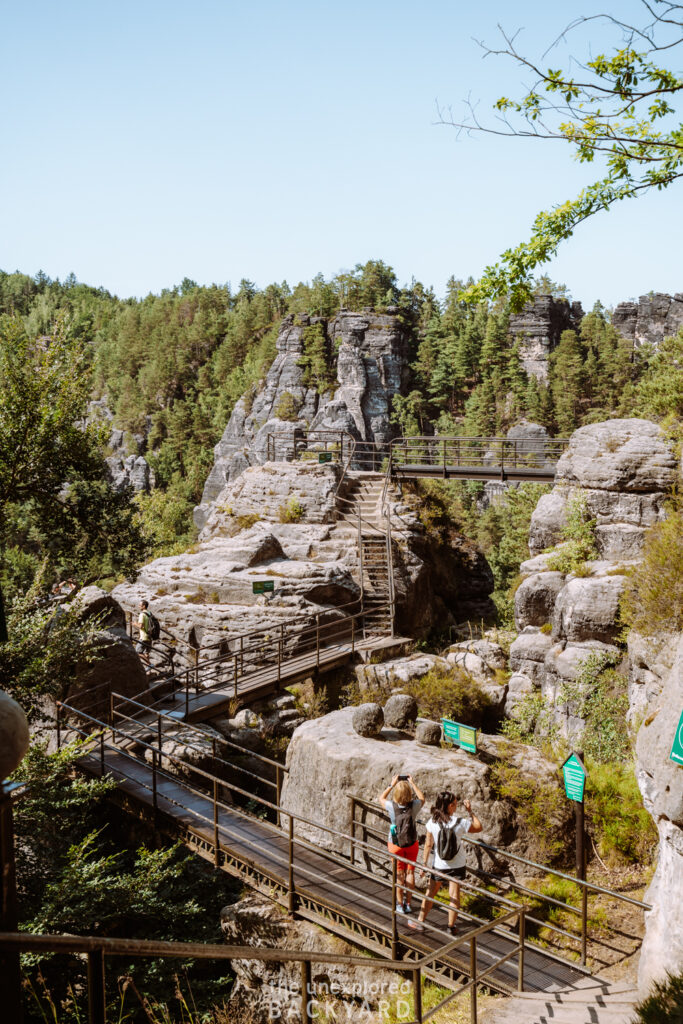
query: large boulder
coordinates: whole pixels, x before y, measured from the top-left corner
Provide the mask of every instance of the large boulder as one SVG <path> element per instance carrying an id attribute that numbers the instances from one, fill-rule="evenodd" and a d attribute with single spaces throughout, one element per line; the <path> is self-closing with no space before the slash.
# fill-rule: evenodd
<path id="1" fill-rule="evenodd" d="M 549 571 L 534 574 L 525 578 L 515 592 L 514 605 L 515 627 L 520 631 L 529 626 L 541 626 L 550 622 L 552 618 L 556 600 L 565 583 L 564 574 L 554 571 Z"/>
<path id="2" fill-rule="evenodd" d="M 28 749 L 29 743 L 29 729 L 25 713 L 19 704 L 5 692 L 0 689 L 0 783 L 18 766 Z"/>
<path id="3" fill-rule="evenodd" d="M 416 723 L 418 712 L 418 704 L 414 697 L 408 694 L 393 694 L 384 706 L 384 723 L 387 727 L 400 730 L 412 730 Z"/>
<path id="4" fill-rule="evenodd" d="M 625 584 L 625 578 L 619 574 L 614 576 L 592 577 L 571 579 L 558 593 L 552 618 L 554 639 L 563 638 L 569 641 L 597 640 L 608 643 L 616 637 L 619 631 L 618 620 L 619 600 Z"/>
<path id="5" fill-rule="evenodd" d="M 382 707 L 375 703 L 366 703 L 354 708 L 352 718 L 352 725 L 354 730 L 359 736 L 367 738 L 377 738 L 381 733 L 384 723 L 384 715 Z"/>
<path id="6" fill-rule="evenodd" d="M 455 748 L 441 749 L 403 738 L 394 731 L 384 730 L 377 739 L 361 737 L 353 729 L 354 708 L 344 708 L 303 724 L 295 731 L 287 751 L 287 772 L 282 789 L 282 807 L 301 817 L 348 834 L 351 830 L 351 796 L 373 802 L 395 774 L 411 774 L 425 794 L 428 808 L 440 790 L 450 789 L 462 799 L 469 798 L 484 827 L 483 839 L 509 847 L 513 852 L 532 851 L 535 841 L 508 802 L 496 796 L 491 765 L 499 758 L 517 757 L 521 770 L 526 749 L 479 734 L 478 742 L 485 751 L 485 760 Z M 296 832 L 318 846 L 348 853 L 348 844 L 332 834 L 301 821 L 295 821 Z M 559 786 L 556 766 L 539 755 L 538 763 L 534 762 L 533 773 L 538 769 L 538 783 Z M 387 826 L 374 817 L 371 823 L 382 831 Z M 422 723 L 418 722 L 418 738 Z"/>
<path id="7" fill-rule="evenodd" d="M 633 418 L 608 420 L 579 428 L 571 436 L 569 446 L 557 465 L 556 482 L 587 488 L 633 493 L 666 492 L 675 482 L 677 469 L 676 460 L 671 447 L 657 425 L 647 420 Z"/>

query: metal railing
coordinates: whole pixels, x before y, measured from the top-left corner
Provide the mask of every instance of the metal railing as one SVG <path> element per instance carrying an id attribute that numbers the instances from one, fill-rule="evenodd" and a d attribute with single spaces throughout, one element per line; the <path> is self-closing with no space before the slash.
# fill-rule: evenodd
<path id="1" fill-rule="evenodd" d="M 391 919 L 389 928 L 378 921 L 374 928 L 378 935 L 384 935 L 396 960 L 401 945 L 396 908 L 397 869 L 400 857 L 384 849 L 383 854 L 385 870 L 383 875 L 366 870 L 356 863 L 359 854 L 368 851 L 378 855 L 377 848 L 357 837 L 305 817 L 281 805 L 277 795 L 274 801 L 182 758 L 172 750 L 162 750 L 163 734 L 152 729 L 146 740 L 140 733 L 138 720 L 123 714 L 117 716 L 118 724 L 112 726 L 63 704 L 60 709 L 80 718 L 83 727 L 70 727 L 89 741 L 91 750 L 99 761 L 99 774 L 107 774 L 107 749 L 117 754 L 116 773 L 149 794 L 155 823 L 159 814 L 175 806 L 205 826 L 211 837 L 210 842 L 202 832 L 196 836 L 208 848 L 215 866 L 219 867 L 231 843 L 253 848 L 257 859 L 264 849 L 264 836 L 255 840 L 235 831 L 221 817 L 221 811 L 253 821 L 256 817 L 262 829 L 281 839 L 284 833 L 287 839 L 287 859 L 283 860 L 279 882 L 283 884 L 284 901 L 289 913 L 295 913 L 300 900 L 309 895 L 306 882 L 324 881 L 327 891 L 333 891 L 340 906 L 348 896 L 357 899 L 358 891 L 335 879 L 332 871 L 319 872 L 297 856 L 297 850 L 305 851 L 335 866 L 349 867 L 350 861 L 356 876 L 370 879 L 387 891 L 384 899 L 363 892 L 365 901 Z M 516 914 L 523 925 L 526 908 L 514 905 L 505 917 L 488 922 L 464 910 L 459 911 L 460 916 L 473 923 L 480 933 L 491 931 L 509 941 L 509 931 L 499 928 L 505 919 Z M 199 810 L 195 799 L 178 802 L 168 791 L 160 793 L 160 786 L 170 781 L 191 797 L 206 800 L 206 814 Z M 302 835 L 302 828 L 331 836 L 336 850 L 327 850 Z M 127 772 L 122 765 L 129 762 L 146 768 L 150 778 L 144 782 L 139 770 Z M 445 929 L 425 921 L 425 929 L 441 937 Z M 277 859 L 278 846 L 275 842 L 269 853 L 269 860 Z M 447 913 L 448 907 L 437 902 L 434 913 Z M 402 888 L 419 898 L 424 894 L 403 884 Z M 234 795 L 249 803 L 241 807 L 231 800 Z M 430 872 L 446 882 L 447 876 L 431 867 Z M 454 948 L 471 936 L 466 932 L 460 940 L 450 944 Z M 230 804 L 220 797 L 226 789 L 230 795 Z M 505 992 L 509 987 L 498 980 L 495 984 Z M 172 766 L 181 774 L 171 774 L 166 766 Z M 134 747 L 127 750 L 124 744 L 134 740 Z M 222 761 L 231 771 L 235 764 Z M 262 816 L 265 811 L 273 820 L 265 820 Z M 343 853 L 345 845 L 350 853 L 347 858 Z M 467 971 L 467 965 L 460 964 L 458 969 Z M 242 753 L 252 755 L 246 748 L 240 748 Z M 278 763 L 260 756 L 271 765 Z M 257 804 L 261 812 L 252 809 Z"/>
<path id="2" fill-rule="evenodd" d="M 438 436 L 397 437 L 389 445 L 388 475 L 425 475 L 473 479 L 499 477 L 504 480 L 511 475 L 532 479 L 553 479 L 556 465 L 569 443 L 569 439 L 514 439 L 495 437 L 450 437 Z"/>
<path id="3" fill-rule="evenodd" d="M 580 929 L 578 933 L 560 927 L 535 916 L 533 910 L 527 906 L 526 911 L 527 922 L 577 944 L 581 964 L 585 965 L 587 958 L 587 944 L 590 936 L 589 896 L 593 894 L 606 896 L 616 901 L 647 911 L 652 909 L 651 905 L 637 899 L 576 877 L 487 843 L 482 840 L 465 835 L 462 840 L 477 851 L 488 851 L 496 862 L 503 859 L 517 863 L 538 872 L 575 884 L 580 889 L 580 908 L 517 882 L 514 878 L 502 879 L 500 875 L 481 868 L 468 867 L 468 871 L 483 880 L 486 885 L 494 884 L 505 896 L 472 885 L 471 889 L 496 904 L 511 906 L 518 902 L 508 894 L 514 893 L 541 903 L 552 909 L 564 912 L 580 919 Z M 387 827 L 380 829 L 368 824 L 366 818 L 357 819 L 357 810 L 369 812 L 388 826 L 390 818 L 383 808 L 371 801 L 353 795 L 349 797 L 351 804 L 351 827 L 353 836 L 360 829 L 363 840 L 375 839 L 375 854 L 386 841 Z M 624 932 L 614 926 L 608 925 L 610 932 L 632 939 L 639 938 Z M 424 823 L 418 819 L 418 833 L 425 833 Z M 366 853 L 366 865 L 371 862 L 371 855 Z M 530 936 L 528 941 L 535 941 L 535 937 Z"/>
<path id="4" fill-rule="evenodd" d="M 509 919 L 517 914 L 519 922 L 519 940 L 517 946 L 481 972 L 477 970 L 477 940 L 492 928 L 491 924 L 485 925 L 462 937 L 448 942 L 438 949 L 419 958 L 408 967 L 405 961 L 395 958 L 371 958 L 337 953 L 235 945 L 226 945 L 87 936 L 33 934 L 25 932 L 0 932 L 0 951 L 7 953 L 30 953 L 75 954 L 87 957 L 88 1024 L 107 1024 L 106 957 L 176 958 L 219 961 L 241 959 L 272 963 L 298 963 L 300 967 L 300 1011 L 302 1023 L 311 1024 L 319 1015 L 312 975 L 312 964 L 317 963 L 394 972 L 410 975 L 414 1016 L 404 1024 L 423 1024 L 453 1000 L 469 992 L 471 1024 L 478 1024 L 477 989 L 493 971 L 514 957 L 518 956 L 518 992 L 524 989 L 524 910 L 510 912 Z M 471 977 L 429 1010 L 423 1010 L 423 982 L 427 968 L 437 960 L 442 959 L 463 943 L 468 943 Z M 19 977 L 19 988 L 14 997 L 15 1005 L 21 1006 L 21 982 Z"/>

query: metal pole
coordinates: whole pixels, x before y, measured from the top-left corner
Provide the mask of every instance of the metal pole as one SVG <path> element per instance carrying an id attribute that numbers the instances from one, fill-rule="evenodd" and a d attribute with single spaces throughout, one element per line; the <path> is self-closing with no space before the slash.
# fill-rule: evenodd
<path id="1" fill-rule="evenodd" d="M 234 657 L 234 698 L 237 699 L 238 693 L 238 662 L 236 654 Z"/>
<path id="2" fill-rule="evenodd" d="M 354 654 L 355 652 L 355 616 L 352 616 L 351 623 L 351 653 Z"/>
<path id="3" fill-rule="evenodd" d="M 319 671 L 320 663 L 320 617 L 318 613 L 316 616 L 316 670 Z"/>
<path id="4" fill-rule="evenodd" d="M 310 961 L 305 960 L 301 962 L 301 1014 L 302 1024 L 309 1024 L 313 1020 L 311 1000 L 311 965 Z"/>
<path id="5" fill-rule="evenodd" d="M 105 970 L 104 965 L 104 950 L 97 950 L 88 953 L 88 1018 L 89 1024 L 106 1024 Z"/>
<path id="6" fill-rule="evenodd" d="M 351 796 L 351 849 L 351 861 L 352 867 L 355 863 L 355 838 L 356 820 L 355 816 L 356 806 L 356 801 L 354 796 Z"/>
<path id="7" fill-rule="evenodd" d="M 185 716 L 187 721 L 189 715 L 189 675 L 186 671 L 185 697 Z"/>
<path id="8" fill-rule="evenodd" d="M 281 799 L 282 777 L 282 770 L 279 764 L 276 768 L 276 793 L 277 815 L 276 819 L 278 828 L 281 828 L 281 811 L 280 807 Z"/>
<path id="9" fill-rule="evenodd" d="M 471 1009 L 471 1024 L 477 1024 L 477 950 L 476 935 L 470 941 L 470 973 L 472 981 L 470 1011 Z"/>
<path id="10" fill-rule="evenodd" d="M 0 782 L 0 867 L 2 871 L 2 901 L 0 909 L 0 928 L 5 932 L 18 932 L 18 913 L 14 848 L 13 811 L 10 784 Z M 21 981 L 20 953 L 8 952 L 0 953 L 0 1003 L 7 1020 L 15 1021 L 20 1024 L 23 1019 Z"/>
<path id="11" fill-rule="evenodd" d="M 521 907 L 519 913 L 519 951 L 518 974 L 518 990 L 523 992 L 524 988 L 525 944 L 525 908 Z"/>
<path id="12" fill-rule="evenodd" d="M 156 773 L 157 769 L 157 753 L 153 748 L 152 753 L 152 785 L 153 807 L 154 814 L 156 820 L 157 808 L 157 777 Z"/>
<path id="13" fill-rule="evenodd" d="M 294 819 L 292 813 L 289 816 L 288 853 L 288 906 L 289 914 L 294 916 L 296 909 L 296 899 L 294 885 Z"/>
<path id="14" fill-rule="evenodd" d="M 585 967 L 587 954 L 587 914 L 588 892 L 587 888 L 584 884 L 582 888 L 581 926 L 582 930 L 581 937 L 581 964 Z"/>
<path id="15" fill-rule="evenodd" d="M 394 856 L 392 859 L 392 884 L 391 893 L 392 897 L 391 920 L 392 926 L 391 949 L 391 955 L 394 960 L 398 959 L 398 939 L 397 916 L 396 906 L 397 888 L 397 861 Z"/>
<path id="16" fill-rule="evenodd" d="M 193 648 L 194 667 L 195 683 L 195 693 L 199 693 L 199 672 L 198 668 L 199 656 L 199 648 Z"/>
<path id="17" fill-rule="evenodd" d="M 101 772 L 101 778 L 104 774 L 105 768 L 104 739 L 104 732 L 103 729 L 100 733 L 100 750 Z"/>
<path id="18" fill-rule="evenodd" d="M 214 864 L 217 869 L 220 865 L 220 849 L 219 842 L 218 819 L 218 781 L 214 777 L 213 784 L 213 800 L 214 822 Z"/>
<path id="19" fill-rule="evenodd" d="M 421 970 L 422 969 L 418 968 L 412 971 L 413 979 L 414 1013 L 417 1024 L 422 1024 L 423 1020 L 422 995 Z"/>
<path id="20" fill-rule="evenodd" d="M 56 707 L 57 714 L 56 715 L 57 748 L 60 749 L 61 747 L 61 702 L 58 701 Z"/>

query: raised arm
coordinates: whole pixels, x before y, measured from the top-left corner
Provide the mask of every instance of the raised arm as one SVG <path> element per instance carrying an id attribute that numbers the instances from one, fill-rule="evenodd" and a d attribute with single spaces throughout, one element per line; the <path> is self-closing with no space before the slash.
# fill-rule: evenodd
<path id="1" fill-rule="evenodd" d="M 470 800 L 464 800 L 464 806 L 471 818 L 471 823 L 468 830 L 469 833 L 478 833 L 483 831 L 483 827 L 477 816 L 472 812 Z"/>
<path id="2" fill-rule="evenodd" d="M 425 801 L 425 797 L 423 793 L 414 781 L 412 776 L 408 776 L 408 781 L 412 788 L 416 798 L 424 805 Z"/>
<path id="3" fill-rule="evenodd" d="M 391 781 L 390 785 L 382 792 L 378 798 L 378 802 L 386 809 L 388 801 L 388 797 L 391 791 L 398 781 L 398 775 L 395 775 Z"/>

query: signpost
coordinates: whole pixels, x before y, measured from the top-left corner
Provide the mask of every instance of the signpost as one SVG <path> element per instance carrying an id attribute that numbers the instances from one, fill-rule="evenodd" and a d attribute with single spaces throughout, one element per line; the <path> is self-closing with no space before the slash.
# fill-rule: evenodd
<path id="1" fill-rule="evenodd" d="M 671 760 L 680 765 L 683 765 L 683 713 L 682 711 L 674 737 L 671 751 L 669 756 Z"/>
<path id="2" fill-rule="evenodd" d="M 318 463 L 327 463 L 332 462 L 332 452 L 323 451 L 325 452 L 319 452 L 318 457 Z"/>
<path id="3" fill-rule="evenodd" d="M 444 738 L 463 749 L 469 752 L 476 753 L 477 749 L 476 742 L 476 729 L 444 718 L 442 724 Z"/>
<path id="4" fill-rule="evenodd" d="M 269 580 L 267 581 L 264 580 L 260 581 L 254 581 L 252 584 L 252 590 L 253 594 L 261 594 L 274 592 L 274 580 Z"/>
<path id="5" fill-rule="evenodd" d="M 576 822 L 576 864 L 577 878 L 585 881 L 585 844 L 584 795 L 587 773 L 583 761 L 583 751 L 570 754 L 562 766 L 566 796 L 574 802 Z"/>

